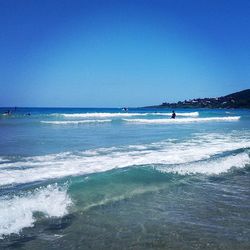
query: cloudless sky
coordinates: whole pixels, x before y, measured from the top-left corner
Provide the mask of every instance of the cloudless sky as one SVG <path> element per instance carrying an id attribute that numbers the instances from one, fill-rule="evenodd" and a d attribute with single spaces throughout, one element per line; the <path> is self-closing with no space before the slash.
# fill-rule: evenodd
<path id="1" fill-rule="evenodd" d="M 250 88 L 250 0 L 126 0 L 98 0 L 0 0 L 0 106 L 114 107 L 129 106 L 143 106 L 175 101 L 198 97 L 215 97 Z"/>

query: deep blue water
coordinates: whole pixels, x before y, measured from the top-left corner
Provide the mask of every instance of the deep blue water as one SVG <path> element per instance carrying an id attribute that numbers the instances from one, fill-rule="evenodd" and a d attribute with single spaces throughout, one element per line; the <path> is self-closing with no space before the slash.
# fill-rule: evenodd
<path id="1" fill-rule="evenodd" d="M 0 248 L 7 249 L 119 249 L 250 249 L 250 194 L 249 190 L 250 164 L 250 110 L 222 110 L 190 109 L 176 110 L 177 119 L 170 119 L 172 110 L 164 109 L 131 109 L 127 112 L 117 109 L 57 108 L 12 108 L 10 115 L 4 114 L 9 108 L 0 108 Z"/>

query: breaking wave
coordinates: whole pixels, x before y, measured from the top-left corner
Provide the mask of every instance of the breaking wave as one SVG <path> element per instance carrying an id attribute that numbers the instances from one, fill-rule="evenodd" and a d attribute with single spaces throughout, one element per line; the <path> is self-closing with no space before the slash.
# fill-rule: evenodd
<path id="1" fill-rule="evenodd" d="M 226 172 L 233 167 L 239 168 L 243 168 L 244 167 L 248 164 L 250 164 L 250 159 L 248 153 L 240 153 L 238 154 L 220 158 L 219 159 L 207 160 L 200 162 L 191 163 L 187 164 L 181 164 L 176 166 L 168 167 L 158 167 L 157 169 L 161 171 L 161 172 L 170 173 L 177 173 L 182 175 L 195 174 L 203 174 L 212 175 L 219 174 L 225 172 Z"/>
<path id="2" fill-rule="evenodd" d="M 188 123 L 207 122 L 222 122 L 226 121 L 227 122 L 236 121 L 240 120 L 240 116 L 234 116 L 230 117 L 216 117 L 198 118 L 185 118 L 177 119 L 179 118 L 173 119 L 123 119 L 124 121 L 132 123 L 151 124 L 173 124 Z"/>
<path id="3" fill-rule="evenodd" d="M 104 119 L 102 120 L 85 120 L 63 121 L 41 121 L 41 123 L 49 124 L 60 125 L 75 124 L 80 124 L 95 123 L 105 123 L 113 121 L 109 119 Z"/>
<path id="4" fill-rule="evenodd" d="M 151 116 L 149 115 L 158 116 L 171 116 L 172 113 L 154 112 L 156 113 L 151 112 L 153 113 L 85 113 L 61 114 L 52 114 L 52 116 L 61 116 L 67 118 L 113 118 L 131 117 L 138 116 Z M 178 117 L 179 116 L 189 116 L 194 117 L 199 116 L 199 112 L 184 112 L 180 113 L 176 113 Z"/>
<path id="5" fill-rule="evenodd" d="M 102 148 L 93 150 L 88 150 L 74 153 L 70 152 L 31 157 L 24 157 L 16 162 L 10 161 L 0 163 L 0 180 L 1 186 L 16 184 L 27 183 L 56 178 L 102 172 L 117 168 L 131 167 L 141 165 L 155 165 L 159 164 L 168 165 L 173 165 L 184 164 L 191 167 L 191 163 L 208 159 L 214 155 L 232 151 L 239 150 L 245 150 L 250 147 L 250 140 L 246 136 L 241 138 L 236 135 L 205 134 L 203 135 L 196 135 L 193 139 L 180 142 L 169 140 L 155 143 L 140 145 L 133 145 L 121 147 Z M 218 174 L 226 169 L 214 168 L 210 167 L 210 173 L 202 170 L 201 172 Z M 246 160 L 247 156 L 243 154 L 242 158 Z"/>
<path id="6" fill-rule="evenodd" d="M 32 227 L 37 218 L 33 217 L 35 212 L 40 212 L 46 217 L 59 217 L 63 216 L 68 213 L 68 208 L 72 203 L 70 197 L 68 196 L 66 186 L 60 187 L 56 184 L 52 185 L 48 185 L 47 187 L 39 188 L 32 192 L 29 192 L 19 196 L 17 195 L 11 197 L 5 196 L 0 198 L 0 238 L 12 233 L 18 233 L 25 227 Z"/>
<path id="7" fill-rule="evenodd" d="M 180 113 L 176 112 L 177 117 L 178 116 L 191 117 L 195 117 L 199 116 L 199 112 L 186 112 Z M 161 115 L 170 116 L 173 114 L 171 113 L 155 113 L 157 115 Z"/>

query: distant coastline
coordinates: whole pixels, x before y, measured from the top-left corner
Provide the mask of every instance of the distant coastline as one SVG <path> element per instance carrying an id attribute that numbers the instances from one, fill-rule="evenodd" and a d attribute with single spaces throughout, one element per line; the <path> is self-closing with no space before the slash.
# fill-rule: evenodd
<path id="1" fill-rule="evenodd" d="M 247 89 L 242 91 L 233 93 L 225 96 L 214 98 L 197 98 L 188 100 L 180 101 L 176 103 L 171 103 L 165 102 L 159 105 L 149 106 L 143 107 L 146 108 L 198 108 L 212 108 L 210 109 L 221 108 L 229 109 L 238 108 L 245 108 L 249 109 L 250 107 L 250 89 Z"/>

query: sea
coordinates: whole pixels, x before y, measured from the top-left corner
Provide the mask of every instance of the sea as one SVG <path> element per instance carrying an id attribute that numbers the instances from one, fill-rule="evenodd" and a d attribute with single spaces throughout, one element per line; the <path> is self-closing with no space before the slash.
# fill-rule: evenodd
<path id="1" fill-rule="evenodd" d="M 0 249 L 68 249 L 233 249 L 250 249 L 250 110 L 230 109 L 176 109 L 176 119 L 171 119 L 172 109 L 129 109 L 125 111 L 119 108 L 0 108 Z"/>

